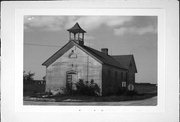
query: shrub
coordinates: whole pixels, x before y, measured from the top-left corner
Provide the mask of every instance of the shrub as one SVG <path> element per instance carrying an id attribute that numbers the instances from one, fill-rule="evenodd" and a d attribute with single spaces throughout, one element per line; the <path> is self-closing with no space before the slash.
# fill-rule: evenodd
<path id="1" fill-rule="evenodd" d="M 95 83 L 94 82 L 93 78 L 90 83 L 87 81 L 85 82 L 81 79 L 78 80 L 80 81 L 76 83 L 76 88 L 78 89 L 74 91 L 75 94 L 82 95 L 94 96 L 98 96 L 100 92 L 100 90 L 99 86 Z"/>
<path id="2" fill-rule="evenodd" d="M 117 93 L 117 95 L 122 95 L 126 93 L 128 91 L 124 88 L 120 88 L 119 86 Z"/>
<path id="3" fill-rule="evenodd" d="M 138 95 L 138 92 L 135 90 L 131 91 L 127 91 L 126 94 L 127 95 L 131 96 L 136 95 Z"/>
<path id="4" fill-rule="evenodd" d="M 24 70 L 23 72 L 23 80 L 26 81 L 33 81 L 34 79 L 34 77 L 35 73 L 31 73 L 31 72 L 30 70 L 27 74 Z"/>

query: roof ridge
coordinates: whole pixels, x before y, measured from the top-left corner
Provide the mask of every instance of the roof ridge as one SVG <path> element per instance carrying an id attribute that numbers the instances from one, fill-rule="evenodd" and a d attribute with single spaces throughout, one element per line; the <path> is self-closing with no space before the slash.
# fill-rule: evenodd
<path id="1" fill-rule="evenodd" d="M 133 54 L 129 54 L 127 55 L 110 55 L 113 56 L 133 56 Z"/>
<path id="2" fill-rule="evenodd" d="M 102 54 L 107 56 L 111 57 L 111 55 L 105 54 L 102 52 L 96 49 L 86 46 L 87 47 L 93 50 L 97 51 Z"/>
<path id="3" fill-rule="evenodd" d="M 103 53 L 95 49 L 84 45 L 84 47 L 89 48 L 91 50 L 97 51 L 98 52 L 102 54 L 103 54 Z M 97 54 L 95 54 L 97 55 L 104 59 L 105 58 L 101 56 Z M 94 52 L 93 51 L 93 53 L 94 53 Z"/>

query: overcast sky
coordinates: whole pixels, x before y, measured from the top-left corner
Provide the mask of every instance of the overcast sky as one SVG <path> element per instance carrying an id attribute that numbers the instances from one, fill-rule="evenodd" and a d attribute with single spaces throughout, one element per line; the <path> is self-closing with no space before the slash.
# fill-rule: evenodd
<path id="1" fill-rule="evenodd" d="M 24 19 L 24 69 L 26 72 L 30 71 L 35 73 L 35 79 L 42 79 L 46 72 L 45 67 L 41 65 L 47 59 L 68 42 L 69 36 L 67 29 L 71 28 L 77 21 L 83 29 L 86 30 L 85 39 L 85 45 L 89 46 L 98 50 L 99 50 L 103 47 L 109 48 L 109 55 L 124 55 L 133 54 L 134 56 L 138 72 L 136 75 L 136 82 L 144 82 L 157 83 L 157 16 L 25 16 Z"/>

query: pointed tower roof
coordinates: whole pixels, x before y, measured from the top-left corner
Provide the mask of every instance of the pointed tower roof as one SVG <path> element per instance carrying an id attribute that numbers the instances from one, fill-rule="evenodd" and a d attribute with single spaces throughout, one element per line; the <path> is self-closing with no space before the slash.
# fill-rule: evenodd
<path id="1" fill-rule="evenodd" d="M 85 33 L 87 32 L 83 30 L 77 22 L 73 27 L 67 30 L 68 31 L 74 33 Z"/>

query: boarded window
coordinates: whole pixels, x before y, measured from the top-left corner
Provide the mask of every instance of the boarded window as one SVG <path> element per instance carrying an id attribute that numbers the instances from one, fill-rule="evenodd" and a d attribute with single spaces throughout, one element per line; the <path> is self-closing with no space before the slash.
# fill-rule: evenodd
<path id="1" fill-rule="evenodd" d="M 115 71 L 115 82 L 117 82 L 117 71 Z"/>
<path id="2" fill-rule="evenodd" d="M 122 87 L 126 87 L 126 82 L 123 81 L 122 83 Z"/>
<path id="3" fill-rule="evenodd" d="M 111 70 L 108 70 L 108 78 L 111 78 Z"/>
<path id="4" fill-rule="evenodd" d="M 111 83 L 111 70 L 108 70 L 108 76 L 107 74 L 108 78 L 107 77 L 108 80 L 108 84 L 110 87 Z"/>

